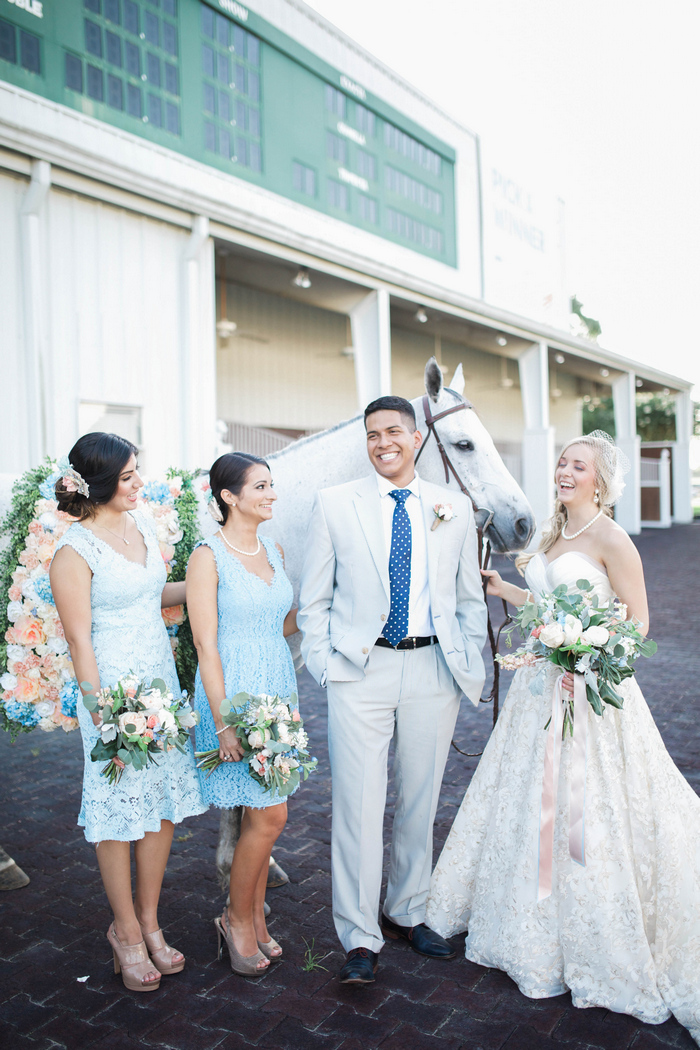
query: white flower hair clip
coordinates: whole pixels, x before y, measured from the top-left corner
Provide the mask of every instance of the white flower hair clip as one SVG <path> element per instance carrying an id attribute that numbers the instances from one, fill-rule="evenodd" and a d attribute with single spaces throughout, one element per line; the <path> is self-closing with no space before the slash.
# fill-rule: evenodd
<path id="1" fill-rule="evenodd" d="M 223 523 L 224 519 L 220 508 L 218 502 L 214 497 L 210 484 L 206 482 L 201 486 L 207 500 L 207 509 L 213 520 L 219 524 Z"/>
<path id="2" fill-rule="evenodd" d="M 77 470 L 76 470 L 64 456 L 57 466 L 62 471 L 61 480 L 66 491 L 71 492 L 77 492 L 87 498 L 89 497 L 89 487 L 87 483 Z"/>
<path id="3" fill-rule="evenodd" d="M 431 531 L 434 531 L 442 521 L 448 522 L 456 517 L 451 504 L 447 504 L 437 503 L 434 507 L 435 520 L 432 522 Z"/>

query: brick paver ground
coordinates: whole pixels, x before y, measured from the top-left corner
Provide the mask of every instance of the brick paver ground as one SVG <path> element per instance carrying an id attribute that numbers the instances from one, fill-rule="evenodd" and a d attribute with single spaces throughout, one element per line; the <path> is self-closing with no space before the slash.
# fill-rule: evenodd
<path id="1" fill-rule="evenodd" d="M 377 984 L 359 990 L 340 986 L 336 977 L 343 958 L 334 934 L 330 909 L 330 794 L 324 696 L 305 673 L 300 684 L 304 714 L 320 760 L 319 772 L 290 803 L 290 821 L 275 853 L 290 875 L 290 885 L 270 892 L 272 934 L 284 944 L 285 956 L 261 981 L 242 979 L 216 958 L 213 919 L 223 904 L 213 867 L 219 817 L 215 810 L 178 827 L 164 886 L 161 917 L 168 936 L 189 958 L 183 974 L 163 978 L 160 990 L 148 995 L 128 993 L 113 972 L 105 934 L 109 919 L 93 851 L 75 825 L 82 781 L 79 734 L 28 734 L 11 747 L 6 734 L 0 734 L 0 782 L 4 819 L 2 844 L 32 878 L 29 887 L 2 895 L 0 947 L 0 1044 L 9 1050 L 171 1048 L 186 1050 L 229 1050 L 254 1044 L 275 1050 L 459 1050 L 600 1050 L 692 1048 L 692 1039 L 674 1019 L 656 1028 L 601 1009 L 575 1010 L 568 995 L 533 1002 L 522 996 L 507 975 L 458 959 L 444 963 L 423 959 L 404 944 L 389 943 L 382 954 Z M 700 588 L 700 525 L 643 534 L 638 543 L 646 567 L 653 635 L 660 643 L 659 655 L 641 666 L 639 679 L 672 757 L 700 793 L 698 706 L 700 675 L 696 606 Z M 441 846 L 477 761 L 451 752 L 437 819 L 436 850 Z M 463 704 L 456 740 L 465 751 L 480 751 L 490 730 L 490 711 Z M 303 970 L 307 945 L 322 957 L 323 969 Z"/>

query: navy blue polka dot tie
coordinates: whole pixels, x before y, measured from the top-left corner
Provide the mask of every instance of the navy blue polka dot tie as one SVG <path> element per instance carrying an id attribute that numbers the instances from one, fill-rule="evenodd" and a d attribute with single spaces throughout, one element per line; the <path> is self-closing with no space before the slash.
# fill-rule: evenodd
<path id="1" fill-rule="evenodd" d="M 393 514 L 391 546 L 389 562 L 390 597 L 390 614 L 383 631 L 384 637 L 395 647 L 408 633 L 412 537 L 411 522 L 404 503 L 411 493 L 409 489 L 394 489 L 389 494 L 396 504 Z"/>

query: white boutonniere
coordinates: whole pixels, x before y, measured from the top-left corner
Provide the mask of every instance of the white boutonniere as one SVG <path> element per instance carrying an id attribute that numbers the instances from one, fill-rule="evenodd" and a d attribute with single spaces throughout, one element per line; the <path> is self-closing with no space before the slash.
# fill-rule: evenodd
<path id="1" fill-rule="evenodd" d="M 451 504 L 447 504 L 437 503 L 434 507 L 435 520 L 432 522 L 431 531 L 434 531 L 442 521 L 448 522 L 456 517 Z"/>

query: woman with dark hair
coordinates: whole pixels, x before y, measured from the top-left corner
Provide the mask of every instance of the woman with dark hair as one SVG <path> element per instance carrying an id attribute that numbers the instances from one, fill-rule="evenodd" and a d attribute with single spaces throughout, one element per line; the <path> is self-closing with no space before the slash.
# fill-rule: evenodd
<path id="1" fill-rule="evenodd" d="M 129 672 L 147 683 L 161 677 L 176 696 L 180 692 L 171 647 L 159 609 L 184 602 L 184 583 L 168 583 L 153 524 L 137 508 L 137 494 L 143 483 L 138 473 L 135 445 L 114 434 L 93 433 L 81 437 L 70 452 L 70 467 L 55 485 L 59 508 L 78 519 L 60 540 L 50 570 L 51 587 L 79 683 L 89 683 L 95 689 L 113 685 Z M 114 919 L 106 935 L 113 950 L 115 973 L 121 972 L 125 986 L 134 991 L 155 991 L 162 975 L 179 972 L 185 966 L 184 956 L 166 944 L 157 918 L 158 900 L 176 822 L 205 811 L 190 745 L 184 754 L 172 749 L 142 771 L 125 768 L 118 783 L 110 785 L 89 755 L 98 738 L 97 719 L 80 702 L 77 709 L 85 756 L 82 806 L 78 822 L 84 828 L 87 840 L 95 843 L 99 867 Z M 130 842 L 135 841 L 136 887 L 132 898 Z"/>
<path id="2" fill-rule="evenodd" d="M 196 732 L 197 751 L 219 748 L 222 762 L 210 776 L 202 776 L 202 792 L 207 803 L 222 808 L 244 807 L 240 836 L 234 852 L 230 878 L 230 903 L 216 923 L 219 938 L 226 941 L 233 971 L 244 976 L 259 976 L 283 951 L 268 934 L 264 916 L 264 898 L 271 850 L 286 821 L 287 803 L 263 789 L 249 774 L 247 765 L 239 762 L 242 752 L 234 729 L 225 727 L 220 714 L 221 701 L 242 691 L 288 697 L 297 690 L 291 653 L 283 638 L 297 631 L 292 587 L 284 571 L 283 550 L 269 538 L 258 538 L 258 525 L 271 519 L 275 497 L 268 463 L 252 455 L 233 453 L 219 457 L 210 470 L 211 495 L 210 512 L 222 528 L 193 551 L 187 570 L 188 613 L 199 658 L 194 703 L 202 718 Z"/>

